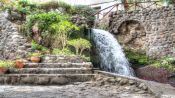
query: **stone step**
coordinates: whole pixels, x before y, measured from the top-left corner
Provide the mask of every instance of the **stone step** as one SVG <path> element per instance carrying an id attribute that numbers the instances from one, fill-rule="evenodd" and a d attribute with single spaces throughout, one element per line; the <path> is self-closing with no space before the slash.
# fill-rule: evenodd
<path id="1" fill-rule="evenodd" d="M 92 68 L 93 67 L 92 63 L 88 62 L 86 63 L 27 63 L 25 64 L 25 68 Z"/>
<path id="2" fill-rule="evenodd" d="M 2 85 L 6 84 L 5 85 L 9 84 L 7 85 L 63 85 L 75 82 L 82 82 L 89 81 L 93 79 L 95 75 L 93 74 L 3 74 L 5 75 L 0 75 L 0 84 Z"/>
<path id="3" fill-rule="evenodd" d="M 88 74 L 92 73 L 92 69 L 90 68 L 21 68 L 23 69 L 10 68 L 8 71 L 8 73 L 13 74 Z"/>
<path id="4" fill-rule="evenodd" d="M 69 63 L 67 62 L 76 63 L 82 63 L 85 61 L 79 56 L 69 56 L 55 55 L 46 55 L 42 58 L 42 62 L 45 63 Z"/>

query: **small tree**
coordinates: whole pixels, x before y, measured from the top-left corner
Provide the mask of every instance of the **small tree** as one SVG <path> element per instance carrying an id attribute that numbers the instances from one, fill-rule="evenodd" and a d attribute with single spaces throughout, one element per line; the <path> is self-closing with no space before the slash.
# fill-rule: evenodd
<path id="1" fill-rule="evenodd" d="M 82 55 L 83 51 L 86 49 L 90 49 L 91 48 L 91 44 L 88 40 L 80 38 L 79 39 L 75 39 L 68 41 L 68 43 L 69 45 L 74 47 L 77 55 Z"/>
<path id="2" fill-rule="evenodd" d="M 53 36 L 56 42 L 59 43 L 60 42 L 62 50 L 63 49 L 66 47 L 68 39 L 69 39 L 71 32 L 71 30 L 79 30 L 77 29 L 79 28 L 70 22 L 65 20 L 59 23 L 53 24 L 52 24 L 50 28 L 51 30 L 55 32 L 55 34 L 53 34 Z"/>

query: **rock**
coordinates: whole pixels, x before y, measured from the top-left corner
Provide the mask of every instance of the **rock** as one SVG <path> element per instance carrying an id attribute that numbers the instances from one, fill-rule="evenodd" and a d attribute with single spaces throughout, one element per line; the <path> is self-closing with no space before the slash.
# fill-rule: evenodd
<path id="1" fill-rule="evenodd" d="M 124 85 L 128 83 L 128 80 L 126 79 L 120 79 L 122 80 L 118 83 L 121 85 Z"/>
<path id="2" fill-rule="evenodd" d="M 42 85 L 47 85 L 49 82 L 49 77 L 38 77 L 37 82 L 37 84 Z"/>
<path id="3" fill-rule="evenodd" d="M 50 81 L 51 84 L 56 84 L 63 85 L 69 83 L 68 79 L 67 78 L 59 77 L 54 77 L 56 78 L 52 78 Z"/>
<path id="4" fill-rule="evenodd" d="M 129 84 L 132 85 L 136 84 L 135 83 L 135 81 L 133 80 L 129 80 Z"/>
<path id="5" fill-rule="evenodd" d="M 113 83 L 117 82 L 116 81 L 116 79 L 112 78 L 108 79 L 108 82 Z"/>
<path id="6" fill-rule="evenodd" d="M 123 79 L 121 78 L 120 77 L 115 80 L 118 82 L 119 82 Z"/>
<path id="7" fill-rule="evenodd" d="M 144 90 L 147 90 L 148 88 L 144 83 L 140 83 L 138 87 Z"/>
<path id="8" fill-rule="evenodd" d="M 24 77 L 22 78 L 21 79 L 21 84 L 30 84 L 35 82 L 36 81 L 36 77 Z"/>

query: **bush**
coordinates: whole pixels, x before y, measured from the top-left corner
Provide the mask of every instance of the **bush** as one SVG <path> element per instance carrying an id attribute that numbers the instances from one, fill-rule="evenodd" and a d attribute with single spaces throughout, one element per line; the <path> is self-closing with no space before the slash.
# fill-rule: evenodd
<path id="1" fill-rule="evenodd" d="M 57 55 L 74 55 L 74 54 L 71 50 L 67 48 L 61 50 L 59 49 L 54 48 L 56 49 L 53 49 L 52 54 Z"/>
<path id="2" fill-rule="evenodd" d="M 68 39 L 69 39 L 70 35 L 72 32 L 70 31 L 74 30 L 78 30 L 78 27 L 71 23 L 71 22 L 64 20 L 64 21 L 59 22 L 61 23 L 55 23 L 50 26 L 50 29 L 52 33 L 53 31 L 53 36 L 55 40 L 54 41 L 55 45 L 56 44 L 54 47 L 54 48 L 58 48 L 55 46 L 59 46 L 57 45 L 60 44 L 62 49 L 64 49 L 66 47 Z"/>
<path id="3" fill-rule="evenodd" d="M 29 52 L 28 57 L 42 57 L 43 56 L 42 53 L 30 53 Z"/>
<path id="4" fill-rule="evenodd" d="M 90 49 L 91 48 L 91 44 L 88 40 L 81 38 L 77 39 L 75 39 L 68 41 L 68 45 L 73 46 L 75 49 L 77 55 L 80 54 L 78 55 L 82 55 L 83 51 L 86 49 Z"/>
<path id="5" fill-rule="evenodd" d="M 125 50 L 126 56 L 131 64 L 134 66 L 148 65 L 153 63 L 154 61 L 155 60 L 150 60 L 146 55 L 146 54 L 138 52 L 131 50 Z"/>
<path id="6" fill-rule="evenodd" d="M 37 44 L 33 39 L 31 45 L 32 49 L 37 50 L 44 52 L 48 51 L 48 49 L 47 48 L 42 46 L 42 45 Z"/>
<path id="7" fill-rule="evenodd" d="M 10 61 L 6 60 L 8 61 L 0 60 L 0 67 L 3 68 L 1 67 L 6 68 L 14 67 L 14 64 L 16 64 L 12 61 Z"/>
<path id="8" fill-rule="evenodd" d="M 12 5 L 12 4 L 11 0 L 0 0 L 0 10 L 3 10 L 7 8 Z"/>
<path id="9" fill-rule="evenodd" d="M 70 12 L 72 8 L 72 6 L 66 3 L 62 2 L 58 1 L 60 2 L 56 1 L 48 1 L 50 2 L 43 3 L 38 5 L 38 8 L 41 9 L 48 11 L 50 11 L 52 9 L 58 9 L 63 13 L 70 13 Z"/>
<path id="10" fill-rule="evenodd" d="M 78 27 L 74 25 L 74 24 L 70 22 L 70 18 L 66 15 L 62 15 L 58 13 L 54 12 L 49 12 L 47 13 L 41 13 L 33 15 L 28 16 L 27 19 L 25 27 L 26 28 L 26 32 L 24 32 L 24 36 L 25 35 L 32 39 L 34 35 L 35 36 L 38 36 L 38 34 L 41 38 L 41 44 L 47 47 L 60 48 L 60 46 L 57 46 L 61 44 L 61 47 L 62 49 L 65 48 L 68 38 L 69 40 L 69 35 L 73 32 L 79 29 L 78 28 Z"/>
<path id="11" fill-rule="evenodd" d="M 160 60 L 159 60 L 153 64 L 151 65 L 158 68 L 163 68 L 169 71 L 170 71 L 174 72 L 175 70 L 175 58 L 169 57 L 165 57 L 167 58 L 164 58 Z"/>

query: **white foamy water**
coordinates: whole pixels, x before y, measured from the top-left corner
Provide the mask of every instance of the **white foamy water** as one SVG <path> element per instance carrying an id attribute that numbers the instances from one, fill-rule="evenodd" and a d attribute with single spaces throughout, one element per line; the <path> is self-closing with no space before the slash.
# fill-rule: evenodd
<path id="1" fill-rule="evenodd" d="M 96 44 L 96 49 L 99 55 L 100 59 L 100 68 L 106 71 L 107 71 L 123 75 L 128 76 L 134 76 L 134 72 L 125 56 L 125 54 L 124 54 L 122 49 L 120 45 L 114 36 L 110 33 L 106 31 L 98 29 L 93 29 L 92 32 L 92 36 L 95 46 Z"/>

